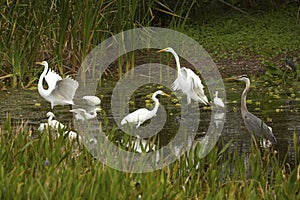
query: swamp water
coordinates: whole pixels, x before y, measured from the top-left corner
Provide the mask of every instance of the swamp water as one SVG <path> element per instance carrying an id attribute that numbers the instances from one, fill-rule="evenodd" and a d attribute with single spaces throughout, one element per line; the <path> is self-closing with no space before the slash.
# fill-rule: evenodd
<path id="1" fill-rule="evenodd" d="M 282 158 L 287 154 L 288 156 L 286 161 L 292 165 L 299 155 L 295 155 L 294 149 L 294 145 L 299 145 L 300 135 L 300 102 L 299 98 L 292 98 L 283 93 L 275 94 L 267 87 L 260 87 L 260 82 L 252 86 L 248 95 L 248 110 L 264 120 L 268 125 L 272 127 L 274 135 L 277 139 L 277 143 L 274 147 Z M 39 124 L 47 121 L 46 114 L 50 109 L 50 104 L 43 99 L 39 94 L 37 90 L 9 90 L 0 92 L 0 121 L 2 125 L 8 114 L 10 115 L 13 125 L 19 123 L 23 120 L 32 128 L 33 133 L 37 132 Z M 244 125 L 240 111 L 240 97 L 245 84 L 237 82 L 225 83 L 226 93 L 227 97 L 226 104 L 226 114 L 224 126 L 219 140 L 226 142 L 232 141 L 230 149 L 239 151 L 237 153 L 246 153 L 250 151 L 250 143 L 251 137 Z M 181 117 L 180 106 L 176 105 L 176 100 L 172 94 L 172 101 L 166 97 L 159 97 L 160 105 L 158 113 L 162 110 L 167 110 L 167 120 L 165 125 L 159 133 L 160 144 L 165 145 L 169 142 L 177 131 L 181 120 L 185 120 Z M 146 107 L 149 109 L 154 105 L 149 94 L 161 87 L 152 85 L 139 90 L 130 101 L 130 112 L 142 107 Z M 107 84 L 103 83 L 101 87 L 97 89 L 97 95 L 102 99 L 101 107 L 106 114 L 108 121 L 108 129 L 112 129 L 117 127 L 116 123 L 112 114 L 110 106 L 110 99 L 113 88 Z M 200 121 L 196 137 L 202 138 L 205 135 L 210 123 L 211 117 L 211 111 L 210 107 L 200 104 Z M 69 112 L 70 106 L 56 106 L 53 111 L 56 116 L 56 119 L 74 129 L 73 122 L 73 115 Z M 123 132 L 118 129 L 115 133 L 122 137 Z M 293 135 L 296 134 L 298 144 L 294 144 Z M 98 114 L 98 119 L 103 120 L 103 112 Z M 161 89 L 170 94 L 172 92 L 167 89 Z M 150 122 L 145 122 L 145 126 Z M 110 130 L 104 130 L 106 133 Z M 255 85 L 260 89 L 256 89 Z"/>

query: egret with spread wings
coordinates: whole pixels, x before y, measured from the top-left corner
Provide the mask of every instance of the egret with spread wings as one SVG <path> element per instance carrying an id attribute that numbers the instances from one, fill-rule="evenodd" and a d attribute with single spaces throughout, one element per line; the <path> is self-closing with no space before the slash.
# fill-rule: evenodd
<path id="1" fill-rule="evenodd" d="M 39 79 L 38 86 L 38 91 L 41 96 L 46 100 L 51 103 L 51 108 L 52 110 L 54 106 L 59 105 L 74 105 L 73 98 L 77 89 L 79 85 L 77 81 L 68 76 L 67 77 L 62 79 L 62 77 L 60 76 L 51 69 L 48 70 L 48 63 L 45 61 L 41 61 L 43 62 L 38 62 L 35 64 L 39 64 L 44 66 L 44 70 Z M 48 85 L 48 89 L 44 89 L 43 84 L 43 79 L 45 79 Z"/>
<path id="2" fill-rule="evenodd" d="M 179 58 L 177 54 L 171 47 L 167 47 L 167 48 L 157 51 L 160 52 L 168 52 L 172 53 L 175 58 L 176 63 L 177 67 L 178 75 L 177 79 L 173 82 L 172 87 L 174 91 L 180 90 L 185 94 L 187 95 L 187 104 L 190 104 L 192 99 L 198 102 L 201 102 L 206 105 L 209 104 L 208 100 L 205 94 L 203 89 L 204 87 L 201 82 L 200 78 L 190 69 L 183 67 L 180 66 Z"/>

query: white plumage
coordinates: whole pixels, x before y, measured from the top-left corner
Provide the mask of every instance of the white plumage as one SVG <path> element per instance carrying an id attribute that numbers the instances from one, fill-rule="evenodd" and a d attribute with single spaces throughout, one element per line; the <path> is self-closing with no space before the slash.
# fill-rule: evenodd
<path id="1" fill-rule="evenodd" d="M 224 108 L 225 107 L 224 103 L 218 96 L 218 91 L 216 91 L 215 94 L 215 99 L 214 97 L 213 101 L 217 108 Z"/>
<path id="2" fill-rule="evenodd" d="M 204 93 L 203 86 L 199 77 L 190 69 L 183 67 L 181 68 L 178 55 L 177 54 L 171 47 L 170 47 L 157 51 L 160 52 L 168 52 L 172 53 L 175 58 L 177 67 L 178 75 L 177 79 L 173 82 L 172 87 L 172 89 L 176 91 L 180 90 L 185 94 L 187 95 L 187 104 L 190 104 L 192 99 L 197 102 L 201 102 L 206 105 L 209 103 L 207 98 Z"/>
<path id="3" fill-rule="evenodd" d="M 38 62 L 35 64 L 39 64 L 44 66 L 44 70 L 39 79 L 38 86 L 38 90 L 40 95 L 46 100 L 51 103 L 51 108 L 52 110 L 54 106 L 59 105 L 73 105 L 73 98 L 77 89 L 79 85 L 77 81 L 68 76 L 67 77 L 63 79 L 56 73 L 53 70 L 49 69 L 48 71 L 48 63 L 45 61 L 41 61 L 43 62 Z M 43 86 L 43 81 L 44 77 L 48 85 L 48 89 L 44 89 Z"/>
<path id="4" fill-rule="evenodd" d="M 75 109 L 70 110 L 70 112 L 74 113 L 75 114 L 75 118 L 78 120 L 83 120 L 81 121 L 92 119 L 96 117 L 97 116 L 97 112 L 101 110 L 100 109 L 99 107 L 95 107 L 92 111 L 92 113 L 87 112 L 86 110 L 81 108 Z"/>
<path id="5" fill-rule="evenodd" d="M 152 118 L 157 112 L 159 106 L 159 102 L 157 98 L 156 97 L 158 94 L 166 96 L 170 96 L 160 90 L 158 90 L 152 95 L 152 99 L 155 103 L 155 105 L 153 109 L 151 111 L 145 108 L 142 108 L 135 111 L 129 114 L 122 119 L 121 124 L 122 125 L 129 123 L 132 123 L 137 125 L 136 128 L 137 128 L 147 120 Z"/>
<path id="6" fill-rule="evenodd" d="M 51 112 L 49 112 L 47 113 L 48 121 L 47 123 L 41 123 L 38 129 L 40 131 L 42 131 L 49 128 L 49 127 L 54 130 L 64 129 L 66 127 L 63 124 L 58 121 L 53 119 L 56 116 Z"/>

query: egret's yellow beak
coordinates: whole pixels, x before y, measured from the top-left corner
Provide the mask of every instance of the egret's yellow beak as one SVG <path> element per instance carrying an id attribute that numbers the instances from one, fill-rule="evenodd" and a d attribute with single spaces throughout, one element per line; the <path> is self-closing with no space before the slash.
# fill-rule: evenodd
<path id="1" fill-rule="evenodd" d="M 167 48 L 163 48 L 165 49 L 162 49 L 156 52 L 165 52 Z"/>
<path id="2" fill-rule="evenodd" d="M 35 62 L 35 64 L 43 65 L 42 62 Z"/>
<path id="3" fill-rule="evenodd" d="M 163 97 L 164 96 L 170 97 L 171 96 L 165 93 L 162 93 Z"/>

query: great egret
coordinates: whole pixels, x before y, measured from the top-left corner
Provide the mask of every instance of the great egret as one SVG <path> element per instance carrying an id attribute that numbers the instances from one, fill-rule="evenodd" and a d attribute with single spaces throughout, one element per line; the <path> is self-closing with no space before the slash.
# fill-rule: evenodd
<path id="1" fill-rule="evenodd" d="M 259 137 L 267 140 L 267 144 L 276 144 L 277 142 L 275 137 L 272 132 L 272 128 L 268 126 L 260 119 L 248 111 L 246 104 L 246 96 L 250 88 L 250 80 L 246 75 L 242 75 L 237 77 L 231 78 L 226 79 L 229 80 L 234 80 L 243 81 L 247 84 L 242 94 L 241 101 L 241 111 L 243 120 L 246 127 L 250 133 L 254 133 Z"/>
<path id="2" fill-rule="evenodd" d="M 86 110 L 81 108 L 75 109 L 70 110 L 70 112 L 75 113 L 75 118 L 78 120 L 83 120 L 81 121 L 92 119 L 96 117 L 97 116 L 97 112 L 101 110 L 99 107 L 95 107 L 92 111 L 92 113 L 88 113 Z"/>
<path id="3" fill-rule="evenodd" d="M 45 60 L 41 62 L 36 62 L 36 64 L 39 64 L 44 66 L 44 70 L 39 79 L 38 86 L 38 91 L 42 97 L 46 100 L 51 103 L 51 108 L 52 110 L 54 106 L 59 105 L 73 105 L 73 98 L 77 89 L 79 85 L 77 81 L 68 76 L 67 77 L 62 79 L 59 75 L 52 70 L 50 68 L 48 71 L 48 64 Z M 44 89 L 43 86 L 43 81 L 44 77 L 48 85 L 48 89 Z"/>
<path id="4" fill-rule="evenodd" d="M 180 90 L 185 94 L 187 95 L 187 104 L 190 104 L 192 99 L 198 102 L 201 102 L 206 105 L 209 104 L 208 100 L 204 93 L 203 86 L 199 77 L 190 69 L 183 67 L 181 68 L 178 55 L 177 54 L 171 47 L 167 47 L 167 48 L 157 51 L 160 52 L 168 52 L 172 53 L 175 58 L 176 63 L 177 67 L 178 75 L 177 79 L 173 82 L 172 86 L 173 90 Z"/>
<path id="5" fill-rule="evenodd" d="M 41 123 L 38 129 L 40 131 L 42 131 L 49 128 L 50 127 L 52 128 L 50 129 L 56 130 L 63 129 L 66 127 L 63 124 L 58 121 L 53 119 L 55 116 L 52 112 L 48 112 L 47 114 L 48 120 L 48 122 L 46 123 Z"/>
<path id="6" fill-rule="evenodd" d="M 214 97 L 213 101 L 217 108 L 224 108 L 225 106 L 223 102 L 218 96 L 218 91 L 216 91 L 215 94 L 215 99 Z"/>
<path id="7" fill-rule="evenodd" d="M 170 97 L 169 95 L 160 90 L 158 90 L 152 95 L 152 99 L 155 103 L 155 105 L 153 109 L 151 111 L 145 108 L 142 108 L 135 111 L 129 114 L 122 119 L 121 124 L 122 125 L 129 123 L 137 124 L 136 128 L 137 128 L 147 120 L 152 118 L 157 112 L 159 105 L 159 100 L 155 97 L 159 94 L 161 95 Z"/>

